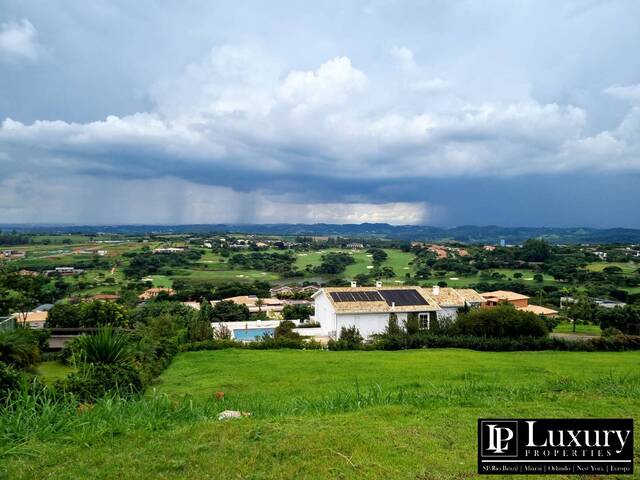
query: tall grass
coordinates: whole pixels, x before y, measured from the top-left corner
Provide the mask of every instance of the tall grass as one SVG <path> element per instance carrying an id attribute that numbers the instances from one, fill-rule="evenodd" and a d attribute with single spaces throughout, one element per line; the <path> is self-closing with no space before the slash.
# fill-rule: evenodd
<path id="1" fill-rule="evenodd" d="M 34 455 L 38 453 L 31 445 L 55 439 L 62 439 L 79 445 L 90 444 L 105 438 L 141 430 L 150 431 L 164 430 L 183 423 L 213 421 L 222 410 L 230 409 L 251 412 L 255 418 L 275 418 L 288 416 L 327 415 L 354 411 L 366 408 L 393 405 L 404 405 L 422 409 L 436 406 L 507 407 L 513 402 L 546 400 L 552 402 L 568 396 L 583 394 L 621 399 L 640 399 L 640 375 L 631 373 L 618 375 L 611 374 L 583 381 L 559 377 L 545 383 L 511 387 L 482 382 L 470 377 L 455 385 L 428 385 L 417 390 L 398 388 L 390 389 L 378 384 L 361 386 L 357 382 L 348 388 L 337 390 L 315 398 L 292 398 L 283 393 L 276 397 L 267 395 L 235 396 L 229 395 L 223 400 L 216 400 L 213 395 L 207 399 L 196 399 L 186 396 L 179 400 L 155 392 L 143 397 L 128 399 L 116 392 L 104 397 L 92 404 L 79 404 L 72 395 L 57 392 L 49 387 L 34 389 L 25 388 L 11 393 L 4 405 L 0 405 L 0 458 L 12 455 Z"/>

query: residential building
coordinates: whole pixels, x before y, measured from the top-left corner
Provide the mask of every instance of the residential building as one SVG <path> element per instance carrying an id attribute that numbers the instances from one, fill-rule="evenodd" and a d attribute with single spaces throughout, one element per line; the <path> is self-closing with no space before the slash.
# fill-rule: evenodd
<path id="1" fill-rule="evenodd" d="M 313 294 L 321 288 L 317 285 L 295 286 L 290 286 L 285 285 L 274 287 L 270 289 L 270 294 L 272 297 L 283 296 L 290 296 L 299 293 Z"/>
<path id="2" fill-rule="evenodd" d="M 367 338 L 383 332 L 388 324 L 390 314 L 395 313 L 399 323 L 405 322 L 410 314 L 417 314 L 421 327 L 428 329 L 432 320 L 436 319 L 438 313 L 441 309 L 435 300 L 428 294 L 427 290 L 420 287 L 333 287 L 321 289 L 312 296 L 315 302 L 315 311 L 314 320 L 320 323 L 321 335 L 332 338 L 338 338 L 342 327 L 351 327 L 355 326 L 363 337 Z"/>
<path id="3" fill-rule="evenodd" d="M 45 310 L 41 311 L 32 311 L 25 314 L 21 313 L 13 315 L 17 323 L 24 325 L 30 328 L 41 329 L 45 327 L 48 316 L 48 311 Z"/>
<path id="4" fill-rule="evenodd" d="M 436 285 L 432 287 L 429 293 L 430 297 L 436 301 L 441 309 L 438 313 L 438 318 L 446 318 L 453 321 L 457 318 L 458 309 L 467 306 L 473 308 L 479 307 L 487 302 L 479 293 L 472 289 L 457 289 L 446 287 L 440 287 Z"/>
<path id="5" fill-rule="evenodd" d="M 1 255 L 5 257 L 5 258 L 16 259 L 24 258 L 26 256 L 26 252 L 22 251 L 12 250 L 4 250 Z"/>
<path id="6" fill-rule="evenodd" d="M 155 248 L 153 251 L 154 254 L 170 254 L 184 252 L 186 248 L 182 247 L 165 247 L 161 248 Z"/>
<path id="7" fill-rule="evenodd" d="M 510 291 L 495 291 L 483 293 L 481 295 L 486 301 L 485 307 L 493 307 L 503 303 L 509 303 L 516 307 L 524 307 L 528 306 L 529 299 L 530 297 Z"/>
<path id="8" fill-rule="evenodd" d="M 495 291 L 483 293 L 480 295 L 486 300 L 486 304 L 483 305 L 490 308 L 500 305 L 499 304 L 509 303 L 519 310 L 531 312 L 543 316 L 555 316 L 560 312 L 549 308 L 536 305 L 529 305 L 529 301 L 530 297 L 511 291 Z"/>
<path id="9" fill-rule="evenodd" d="M 66 276 L 71 275 L 76 275 L 84 273 L 86 271 L 83 269 L 79 269 L 72 267 L 62 266 L 64 267 L 57 267 L 53 270 L 48 270 L 44 272 L 45 276 L 53 274 Z"/>
<path id="10" fill-rule="evenodd" d="M 226 298 L 223 301 L 230 301 L 234 303 L 247 306 L 250 313 L 254 313 L 265 312 L 269 318 L 277 318 L 287 304 L 287 302 L 276 298 L 260 298 L 255 295 L 244 295 Z M 214 301 L 213 304 L 218 303 Z M 259 300 L 261 301 L 259 305 Z"/>
<path id="11" fill-rule="evenodd" d="M 165 293 L 170 296 L 175 295 L 175 291 L 170 288 L 159 287 L 156 287 L 148 289 L 138 296 L 139 299 L 143 301 L 152 299 L 156 297 L 161 293 Z"/>

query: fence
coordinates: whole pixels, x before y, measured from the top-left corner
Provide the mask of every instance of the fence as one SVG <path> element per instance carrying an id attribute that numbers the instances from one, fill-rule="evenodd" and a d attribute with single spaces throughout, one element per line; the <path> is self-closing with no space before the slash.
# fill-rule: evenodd
<path id="1" fill-rule="evenodd" d="M 16 321 L 14 317 L 0 317 L 0 331 L 9 331 L 15 329 L 16 325 Z"/>

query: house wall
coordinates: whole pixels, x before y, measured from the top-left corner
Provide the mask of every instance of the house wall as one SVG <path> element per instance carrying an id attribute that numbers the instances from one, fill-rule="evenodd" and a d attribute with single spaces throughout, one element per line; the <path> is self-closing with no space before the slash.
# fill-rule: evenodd
<path id="1" fill-rule="evenodd" d="M 323 337 L 324 336 L 331 336 L 336 330 L 336 319 L 335 312 L 331 303 L 327 297 L 326 293 L 322 292 L 314 298 L 314 321 L 319 322 Z"/>
<path id="2" fill-rule="evenodd" d="M 390 313 L 364 313 L 360 314 L 337 314 L 337 335 L 338 337 L 342 327 L 350 327 L 355 326 L 363 337 L 367 338 L 374 334 L 378 334 L 383 332 L 387 326 L 389 321 Z M 406 321 L 408 313 L 397 313 L 398 324 L 402 325 Z"/>
<path id="3" fill-rule="evenodd" d="M 446 320 L 452 322 L 457 319 L 457 315 L 458 307 L 441 307 L 441 310 L 437 310 L 437 316 L 438 320 Z"/>

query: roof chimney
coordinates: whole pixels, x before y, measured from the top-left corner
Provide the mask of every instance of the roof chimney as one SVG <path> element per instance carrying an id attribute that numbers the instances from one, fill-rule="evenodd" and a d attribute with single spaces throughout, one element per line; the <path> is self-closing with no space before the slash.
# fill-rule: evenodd
<path id="1" fill-rule="evenodd" d="M 434 285 L 432 288 L 432 293 L 434 296 L 438 296 L 440 292 L 440 288 L 439 285 Z"/>
<path id="2" fill-rule="evenodd" d="M 395 308 L 395 302 L 392 302 L 391 307 L 392 310 L 396 309 Z"/>
<path id="3" fill-rule="evenodd" d="M 355 281 L 351 281 L 351 288 L 356 288 L 357 286 L 357 282 Z"/>
<path id="4" fill-rule="evenodd" d="M 377 280 L 375 284 L 376 288 L 381 288 L 382 286 L 382 282 L 379 280 Z"/>

